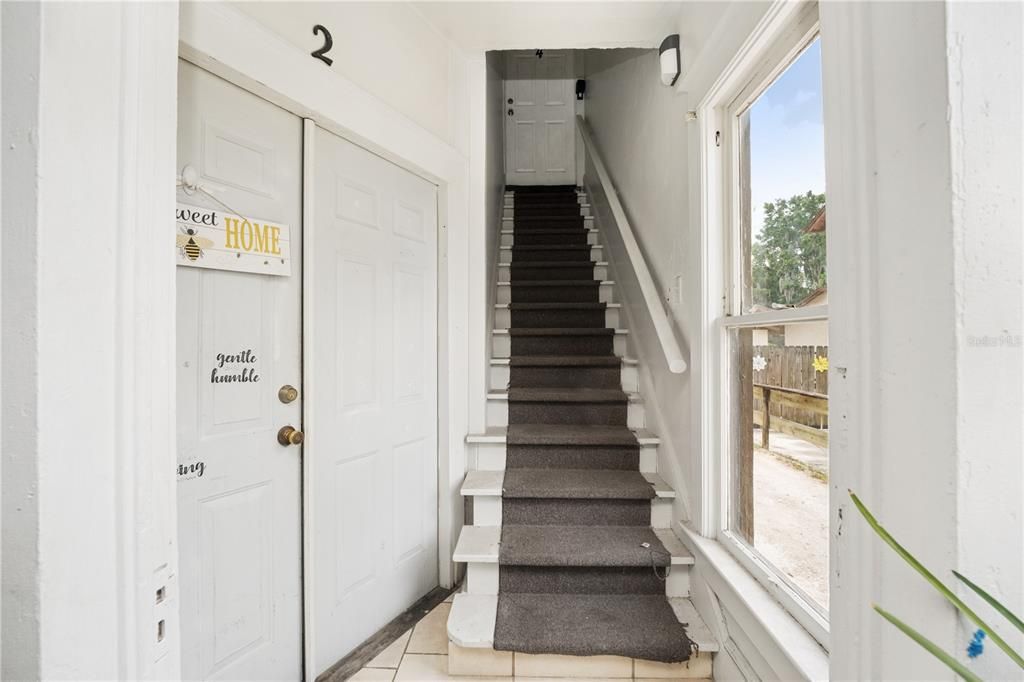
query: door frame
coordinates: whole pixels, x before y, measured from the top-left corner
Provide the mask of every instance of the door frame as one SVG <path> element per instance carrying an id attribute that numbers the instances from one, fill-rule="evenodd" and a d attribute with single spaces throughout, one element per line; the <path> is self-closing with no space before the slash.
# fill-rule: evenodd
<path id="1" fill-rule="evenodd" d="M 312 299 L 312 254 L 315 241 L 311 230 L 306 230 L 313 212 L 313 163 L 316 151 L 312 134 L 318 126 L 370 151 L 436 185 L 438 194 L 437 209 L 438 439 L 438 576 L 440 586 L 450 587 L 456 582 L 456 568 L 450 557 L 463 517 L 459 488 L 466 468 L 465 434 L 469 432 L 466 404 L 472 380 L 466 364 L 466 330 L 471 328 L 468 293 L 469 250 L 448 247 L 469 242 L 469 224 L 468 198 L 470 167 L 464 155 L 335 72 L 306 62 L 310 57 L 237 10 L 220 4 L 192 3 L 180 5 L 179 57 L 303 118 L 303 274 L 302 371 L 304 392 L 308 392 L 314 373 L 307 310 Z M 312 549 L 314 530 L 311 514 L 311 444 L 303 445 L 303 666 L 306 680 L 315 680 L 314 596 L 312 592 Z M 311 429 L 309 402 L 303 401 L 303 429 Z"/>

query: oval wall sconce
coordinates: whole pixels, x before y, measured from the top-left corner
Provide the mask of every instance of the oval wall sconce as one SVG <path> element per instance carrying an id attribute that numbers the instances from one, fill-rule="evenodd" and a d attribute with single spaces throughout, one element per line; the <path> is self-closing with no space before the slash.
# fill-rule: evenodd
<path id="1" fill-rule="evenodd" d="M 678 34 L 672 34 L 665 38 L 661 44 L 659 49 L 661 82 L 665 85 L 670 86 L 675 84 L 680 74 L 681 69 L 680 62 L 680 39 Z"/>

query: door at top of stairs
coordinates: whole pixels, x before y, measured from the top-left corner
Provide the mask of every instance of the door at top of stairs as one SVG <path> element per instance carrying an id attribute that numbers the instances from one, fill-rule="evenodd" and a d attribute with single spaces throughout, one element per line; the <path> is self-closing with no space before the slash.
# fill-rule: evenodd
<path id="1" fill-rule="evenodd" d="M 572 53 L 567 51 L 537 50 L 509 52 L 506 57 L 505 97 L 506 121 L 506 180 L 509 185 L 574 185 L 576 179 L 575 156 L 574 112 L 575 108 Z"/>

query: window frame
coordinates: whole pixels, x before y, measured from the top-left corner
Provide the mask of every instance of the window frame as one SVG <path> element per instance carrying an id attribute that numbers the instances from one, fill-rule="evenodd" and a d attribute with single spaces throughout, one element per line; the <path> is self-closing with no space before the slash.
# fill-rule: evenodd
<path id="1" fill-rule="evenodd" d="M 730 443 L 732 369 L 729 362 L 729 335 L 733 330 L 785 323 L 828 320 L 828 305 L 743 314 L 740 305 L 742 293 L 741 238 L 741 198 L 739 190 L 741 115 L 820 34 L 817 2 L 788 3 L 775 2 L 697 108 L 701 135 L 702 228 L 701 243 L 703 301 L 701 403 L 702 415 L 702 484 L 701 533 L 718 541 L 827 651 L 829 647 L 829 620 L 826 612 L 730 528 L 730 513 L 733 459 Z"/>

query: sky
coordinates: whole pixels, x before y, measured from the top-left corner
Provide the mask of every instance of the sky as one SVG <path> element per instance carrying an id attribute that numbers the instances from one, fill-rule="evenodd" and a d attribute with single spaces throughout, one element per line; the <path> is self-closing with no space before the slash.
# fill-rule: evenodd
<path id="1" fill-rule="evenodd" d="M 820 40 L 816 39 L 808 48 L 755 102 L 750 110 L 750 144 L 752 210 L 752 231 L 756 238 L 763 224 L 763 204 L 781 198 L 787 198 L 810 190 L 818 194 L 825 191 L 822 102 L 820 60 Z"/>

